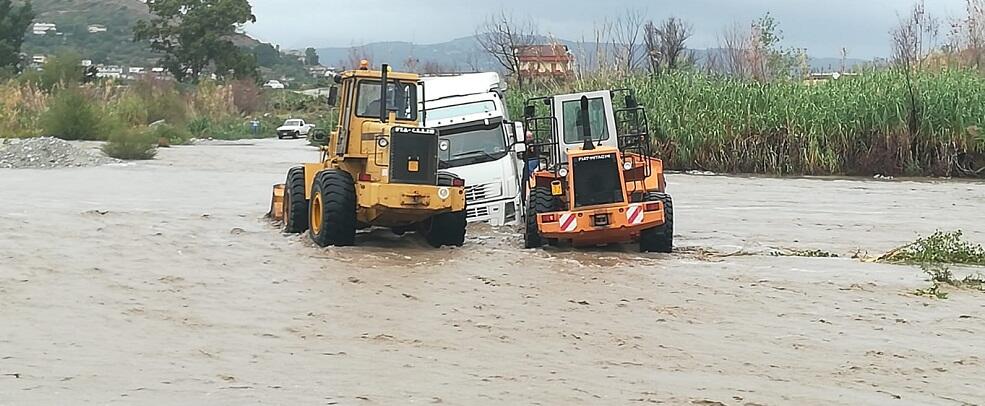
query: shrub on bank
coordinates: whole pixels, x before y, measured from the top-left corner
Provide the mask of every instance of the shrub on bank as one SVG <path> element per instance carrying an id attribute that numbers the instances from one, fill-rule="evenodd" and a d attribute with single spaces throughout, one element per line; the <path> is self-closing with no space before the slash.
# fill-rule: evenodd
<path id="1" fill-rule="evenodd" d="M 66 140 L 99 140 L 104 138 L 105 128 L 101 109 L 94 104 L 79 87 L 70 87 L 58 91 L 53 97 L 48 109 L 41 116 L 40 122 L 45 134 Z"/>
<path id="2" fill-rule="evenodd" d="M 156 139 L 159 146 L 165 146 L 183 144 L 192 138 L 190 133 L 183 127 L 166 124 L 152 125 L 147 131 L 149 132 L 153 139 Z"/>
<path id="3" fill-rule="evenodd" d="M 111 157 L 124 160 L 146 160 L 153 159 L 156 155 L 156 146 L 158 142 L 158 136 L 153 130 L 145 130 L 143 131 L 126 129 L 114 131 L 109 137 L 107 143 L 103 145 L 102 149 L 104 153 Z"/>

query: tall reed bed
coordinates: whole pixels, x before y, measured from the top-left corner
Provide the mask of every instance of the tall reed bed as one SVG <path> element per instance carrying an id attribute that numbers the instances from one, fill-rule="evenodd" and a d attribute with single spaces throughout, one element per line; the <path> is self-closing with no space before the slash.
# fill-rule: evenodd
<path id="1" fill-rule="evenodd" d="M 520 116 L 524 99 L 536 95 L 628 87 L 635 90 L 640 102 L 647 108 L 655 144 L 671 168 L 686 170 L 694 169 L 733 173 L 836 175 L 950 175 L 956 153 L 964 152 L 984 153 L 985 147 L 978 130 L 985 124 L 985 77 L 973 72 L 954 70 L 908 74 L 887 70 L 867 72 L 859 76 L 811 85 L 795 82 L 762 83 L 693 73 L 680 72 L 658 76 L 593 77 L 562 85 L 548 86 L 509 94 L 509 106 L 515 118 Z"/>

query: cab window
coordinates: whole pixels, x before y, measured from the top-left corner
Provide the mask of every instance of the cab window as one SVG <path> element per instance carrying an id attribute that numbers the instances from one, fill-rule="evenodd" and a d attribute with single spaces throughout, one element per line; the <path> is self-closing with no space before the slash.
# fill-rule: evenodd
<path id="1" fill-rule="evenodd" d="M 398 120 L 417 120 L 417 88 L 415 83 L 393 82 L 387 82 L 387 111 L 395 111 Z M 380 81 L 363 80 L 359 83 L 357 99 L 357 116 L 365 118 L 378 118 L 380 113 L 380 100 L 381 94 Z"/>
<path id="2" fill-rule="evenodd" d="M 564 142 L 567 144 L 574 144 L 583 142 L 583 123 L 581 123 L 581 100 L 563 101 L 564 133 Z M 591 135 L 594 140 L 608 140 L 609 136 L 605 105 L 603 98 L 594 98 L 589 100 L 588 109 L 591 132 Z"/>

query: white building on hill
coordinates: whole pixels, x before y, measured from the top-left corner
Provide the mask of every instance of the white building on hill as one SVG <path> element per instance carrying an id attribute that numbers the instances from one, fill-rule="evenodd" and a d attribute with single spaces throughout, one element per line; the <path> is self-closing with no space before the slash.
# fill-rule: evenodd
<path id="1" fill-rule="evenodd" d="M 45 35 L 49 33 L 49 32 L 53 33 L 57 32 L 57 25 L 53 23 L 35 23 L 32 27 L 33 34 L 38 35 Z"/>

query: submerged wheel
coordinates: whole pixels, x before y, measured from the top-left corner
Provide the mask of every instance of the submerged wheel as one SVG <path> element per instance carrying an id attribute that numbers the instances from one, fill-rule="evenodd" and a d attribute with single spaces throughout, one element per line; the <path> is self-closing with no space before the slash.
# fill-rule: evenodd
<path id="1" fill-rule="evenodd" d="M 464 209 L 460 211 L 445 213 L 435 216 L 421 224 L 419 231 L 425 238 L 430 245 L 436 248 L 444 246 L 456 246 L 460 247 L 464 245 L 467 223 L 467 211 Z M 439 172 L 437 175 L 437 186 L 452 187 L 456 179 L 461 179 L 457 175 L 447 172 Z"/>
<path id="2" fill-rule="evenodd" d="M 303 167 L 295 167 L 289 170 L 285 184 L 283 207 L 283 212 L 284 232 L 295 234 L 305 232 L 308 228 L 308 216 L 309 202 L 305 197 L 305 176 Z"/>
<path id="3" fill-rule="evenodd" d="M 356 228 L 356 196 L 354 183 L 352 177 L 346 172 L 334 170 L 326 170 L 319 173 L 315 178 L 309 208 L 310 236 L 315 243 L 321 247 L 332 246 L 349 246 L 354 244 Z"/>
<path id="4" fill-rule="evenodd" d="M 465 210 L 454 212 L 444 213 L 433 217 L 426 222 L 423 235 L 427 241 L 432 247 L 439 248 L 443 246 L 455 246 L 460 247 L 464 245 L 467 225 L 467 218 Z"/>
<path id="5" fill-rule="evenodd" d="M 645 197 L 645 201 L 650 202 L 654 202 L 659 201 L 663 203 L 664 209 L 664 223 L 660 226 L 642 231 L 640 235 L 640 252 L 672 253 L 673 249 L 674 218 L 672 197 L 666 193 L 654 192 L 649 192 Z"/>
<path id="6" fill-rule="evenodd" d="M 526 222 L 524 237 L 525 248 L 538 248 L 543 246 L 547 242 L 541 235 L 537 223 L 537 216 L 541 214 L 557 211 L 559 204 L 557 198 L 551 195 L 550 190 L 545 187 L 536 187 L 530 191 L 525 218 Z"/>

